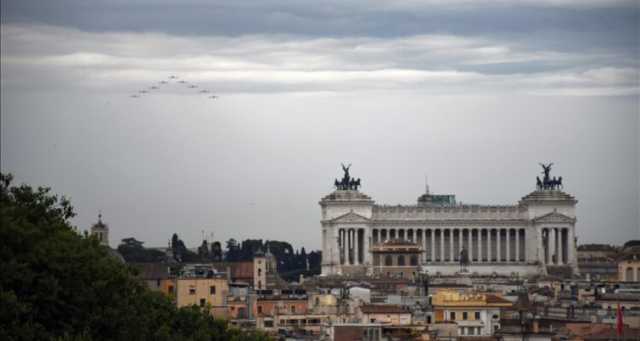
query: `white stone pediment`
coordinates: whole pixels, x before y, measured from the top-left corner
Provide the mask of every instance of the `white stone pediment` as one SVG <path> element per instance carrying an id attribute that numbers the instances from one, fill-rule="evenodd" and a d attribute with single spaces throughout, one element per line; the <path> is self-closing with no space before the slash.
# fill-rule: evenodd
<path id="1" fill-rule="evenodd" d="M 371 219 L 369 219 L 352 211 L 347 213 L 330 220 L 329 221 L 329 222 L 334 223 L 369 223 Z"/>
<path id="2" fill-rule="evenodd" d="M 556 212 L 558 211 L 554 211 L 547 214 L 534 218 L 533 221 L 536 223 L 575 223 L 575 218 L 572 218 L 563 214 Z"/>

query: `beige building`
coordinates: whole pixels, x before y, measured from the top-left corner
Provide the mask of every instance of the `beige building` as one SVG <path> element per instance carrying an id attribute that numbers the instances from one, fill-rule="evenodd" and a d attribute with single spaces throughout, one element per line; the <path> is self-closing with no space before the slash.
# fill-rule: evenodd
<path id="1" fill-rule="evenodd" d="M 374 274 L 384 277 L 403 278 L 413 279 L 420 271 L 420 258 L 422 251 L 419 245 L 410 241 L 397 239 L 383 241 L 382 243 L 371 246 L 371 252 L 373 256 L 373 270 Z"/>
<path id="2" fill-rule="evenodd" d="M 627 259 L 623 259 L 618 262 L 618 280 L 625 282 L 640 282 L 640 259 L 637 257 L 632 257 Z"/>
<path id="3" fill-rule="evenodd" d="M 217 275 L 209 278 L 204 277 L 186 278 L 179 278 L 175 279 L 175 293 L 176 305 L 179 307 L 197 305 L 202 307 L 209 306 L 211 314 L 218 317 L 227 317 L 227 297 L 229 290 L 228 279 L 224 276 Z"/>
<path id="4" fill-rule="evenodd" d="M 410 310 L 405 307 L 399 305 L 381 304 L 372 304 L 368 305 L 363 305 L 359 308 L 362 314 L 362 323 L 378 323 L 396 325 L 410 325 L 412 322 L 412 315 Z"/>
<path id="5" fill-rule="evenodd" d="M 618 263 L 618 280 L 625 282 L 640 282 L 640 241 L 636 240 L 633 240 L 626 243 L 622 248 L 620 257 Z"/>
<path id="6" fill-rule="evenodd" d="M 463 294 L 453 291 L 441 291 L 434 295 L 432 301 L 433 310 L 435 318 L 435 323 L 452 322 L 457 325 L 458 335 L 463 336 L 491 336 L 496 330 L 500 328 L 500 320 L 501 310 L 512 306 L 511 302 L 498 296 L 490 294 Z"/>

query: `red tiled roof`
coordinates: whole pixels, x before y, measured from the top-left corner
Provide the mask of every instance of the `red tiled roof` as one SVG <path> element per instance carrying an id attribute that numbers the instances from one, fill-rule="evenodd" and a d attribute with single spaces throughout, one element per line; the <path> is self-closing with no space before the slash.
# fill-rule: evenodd
<path id="1" fill-rule="evenodd" d="M 369 314 L 381 313 L 382 314 L 410 314 L 410 311 L 398 305 L 382 304 L 377 304 L 375 305 L 364 305 L 360 307 L 362 313 Z"/>
<path id="2" fill-rule="evenodd" d="M 487 304 L 512 304 L 512 302 L 501 297 L 495 295 L 487 294 L 486 296 L 486 300 Z"/>
<path id="3" fill-rule="evenodd" d="M 233 262 L 229 264 L 231 271 L 231 276 L 233 279 L 240 278 L 253 278 L 253 270 L 254 270 L 252 261 L 245 261 L 243 262 Z"/>

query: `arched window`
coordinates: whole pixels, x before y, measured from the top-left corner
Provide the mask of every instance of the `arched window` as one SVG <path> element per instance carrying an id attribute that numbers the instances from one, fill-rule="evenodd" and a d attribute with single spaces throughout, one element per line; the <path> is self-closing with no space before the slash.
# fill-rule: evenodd
<path id="1" fill-rule="evenodd" d="M 625 279 L 625 281 L 633 281 L 634 279 L 633 269 L 632 267 L 628 267 L 626 270 Z"/>
<path id="2" fill-rule="evenodd" d="M 417 266 L 418 264 L 418 256 L 416 255 L 412 255 L 410 259 L 410 265 L 413 266 Z"/>
<path id="3" fill-rule="evenodd" d="M 385 258 L 385 266 L 390 266 L 394 265 L 392 263 L 392 259 L 391 255 L 386 255 Z"/>
<path id="4" fill-rule="evenodd" d="M 404 255 L 399 255 L 397 258 L 397 265 L 400 266 L 404 266 L 405 264 L 405 259 Z"/>

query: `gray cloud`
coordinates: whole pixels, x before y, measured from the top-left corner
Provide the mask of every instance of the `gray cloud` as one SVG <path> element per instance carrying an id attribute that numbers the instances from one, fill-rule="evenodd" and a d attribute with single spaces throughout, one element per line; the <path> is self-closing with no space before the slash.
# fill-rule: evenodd
<path id="1" fill-rule="evenodd" d="M 118 33 L 89 33 L 65 28 L 3 25 L 2 64 L 6 74 L 2 77 L 7 86 L 14 84 L 35 88 L 48 85 L 47 79 L 61 83 L 63 88 L 71 85 L 93 88 L 103 91 L 107 88 L 122 90 L 127 85 L 132 92 L 137 87 L 165 78 L 169 74 L 177 73 L 187 79 L 223 92 L 288 91 L 348 91 L 372 89 L 422 89 L 440 92 L 476 92 L 503 91 L 523 93 L 545 93 L 619 95 L 635 94 L 638 90 L 638 72 L 624 56 L 614 52 L 586 51 L 579 53 L 531 49 L 520 43 L 495 39 L 446 35 L 424 35 L 393 38 L 349 37 L 339 38 L 315 38 L 281 35 L 261 35 L 237 37 L 183 37 L 158 34 Z M 539 72 L 514 69 L 513 65 L 540 65 Z M 551 70 L 545 70 L 543 66 L 551 66 Z"/>
<path id="2" fill-rule="evenodd" d="M 112 243 L 129 235 L 161 246 L 176 231 L 194 246 L 203 230 L 215 232 L 218 239 L 255 237 L 288 240 L 295 244 L 319 248 L 319 198 L 328 193 L 341 161 L 353 162 L 355 174 L 365 180 L 364 190 L 380 203 L 411 203 L 422 192 L 424 172 L 429 174 L 433 191 L 454 193 L 465 203 L 514 203 L 531 190 L 539 161 L 554 161 L 567 183 L 567 190 L 579 199 L 579 234 L 581 242 L 620 242 L 640 236 L 639 64 L 638 8 L 636 1 L 564 0 L 528 1 L 413 1 L 391 2 L 335 1 L 331 3 L 283 1 L 183 2 L 181 7 L 167 1 L 126 1 L 92 2 L 70 1 L 1 1 L 0 87 L 2 113 L 0 163 L 2 171 L 14 172 L 20 181 L 52 185 L 55 191 L 70 195 L 80 214 L 74 222 L 87 228 L 101 209 L 113 229 Z M 215 102 L 173 83 L 137 100 L 127 95 L 164 79 L 172 73 L 222 94 Z"/>

